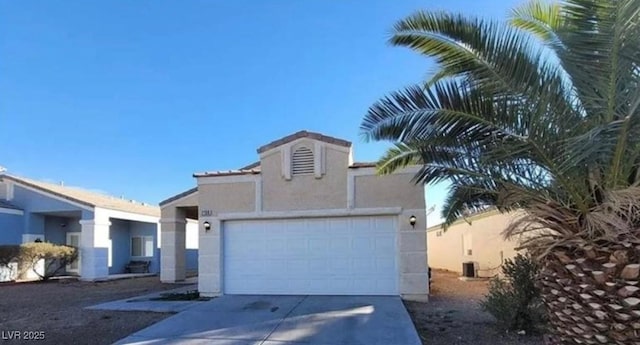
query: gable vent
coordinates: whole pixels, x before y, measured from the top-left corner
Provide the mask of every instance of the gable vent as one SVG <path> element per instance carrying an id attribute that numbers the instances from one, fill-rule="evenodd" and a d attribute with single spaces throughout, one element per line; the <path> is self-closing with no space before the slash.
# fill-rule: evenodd
<path id="1" fill-rule="evenodd" d="M 292 175 L 313 174 L 314 172 L 314 157 L 313 153 L 309 148 L 305 147 L 299 147 L 293 152 L 292 159 Z"/>

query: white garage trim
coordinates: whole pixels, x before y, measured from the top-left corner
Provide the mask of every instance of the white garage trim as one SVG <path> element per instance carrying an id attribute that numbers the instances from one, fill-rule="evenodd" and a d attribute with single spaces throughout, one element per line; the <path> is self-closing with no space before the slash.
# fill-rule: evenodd
<path id="1" fill-rule="evenodd" d="M 388 208 L 372 208 L 350 209 L 331 209 L 284 211 L 264 212 L 232 213 L 222 213 L 215 217 L 222 221 L 231 220 L 273 219 L 304 218 L 342 217 L 355 216 L 395 215 L 398 215 L 403 212 L 401 207 L 390 207 Z"/>
<path id="2" fill-rule="evenodd" d="M 225 294 L 284 294 L 373 295 L 399 295 L 399 254 L 397 216 L 361 216 L 356 217 L 338 217 L 227 221 L 222 224 L 223 253 L 222 262 L 223 290 Z"/>

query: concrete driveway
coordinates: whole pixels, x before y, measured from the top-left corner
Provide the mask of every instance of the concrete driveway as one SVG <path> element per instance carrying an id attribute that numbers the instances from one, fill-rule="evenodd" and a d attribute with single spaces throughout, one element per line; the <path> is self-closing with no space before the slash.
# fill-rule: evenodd
<path id="1" fill-rule="evenodd" d="M 203 344 L 228 345 L 420 345 L 421 343 L 413 324 L 400 298 L 391 296 L 254 296 L 226 295 L 198 305 L 133 334 L 115 344 Z"/>

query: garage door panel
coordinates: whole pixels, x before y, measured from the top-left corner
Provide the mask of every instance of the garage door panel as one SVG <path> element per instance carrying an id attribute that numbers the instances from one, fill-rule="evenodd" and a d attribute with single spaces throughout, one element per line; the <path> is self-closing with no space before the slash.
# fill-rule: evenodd
<path id="1" fill-rule="evenodd" d="M 289 253 L 294 256 L 298 253 L 301 252 L 305 252 L 307 248 L 307 242 L 308 240 L 304 238 L 288 238 L 287 240 L 286 238 L 287 248 L 286 247 L 287 253 Z"/>
<path id="2" fill-rule="evenodd" d="M 348 232 L 348 222 L 343 219 L 329 219 L 325 221 L 325 230 L 326 234 L 336 236 L 343 235 L 347 230 Z"/>
<path id="3" fill-rule="evenodd" d="M 368 254 L 375 254 L 375 250 L 374 243 L 371 238 L 366 237 L 358 237 L 354 238 L 352 244 L 352 248 L 355 252 L 354 255 L 365 256 Z"/>
<path id="4" fill-rule="evenodd" d="M 310 260 L 309 261 L 309 270 L 312 272 L 317 272 L 318 276 L 323 276 L 331 274 L 332 271 L 330 266 L 325 259 L 312 259 Z"/>
<path id="5" fill-rule="evenodd" d="M 382 271 L 386 271 L 391 269 L 395 269 L 396 265 L 396 263 L 395 258 L 391 257 L 386 257 L 388 258 L 381 257 L 383 258 L 376 258 L 375 260 L 375 264 L 377 269 Z"/>
<path id="6" fill-rule="evenodd" d="M 330 247 L 331 241 L 330 237 L 329 239 L 325 234 L 325 236 L 314 238 L 310 238 L 309 241 L 309 249 L 312 254 L 315 253 L 320 254 L 325 250 Z"/>
<path id="7" fill-rule="evenodd" d="M 295 235 L 299 234 L 301 230 L 306 228 L 307 225 L 305 220 L 285 220 L 284 223 L 287 235 Z"/>
<path id="8" fill-rule="evenodd" d="M 329 239 L 330 243 L 329 249 L 333 252 L 344 252 L 349 250 L 351 245 L 350 243 L 350 239 L 348 237 L 344 236 L 344 232 L 340 237 L 331 238 Z"/>
<path id="9" fill-rule="evenodd" d="M 274 253 L 284 253 L 286 248 L 286 242 L 281 239 L 272 239 L 274 240 L 266 241 L 266 247 L 267 251 Z"/>
<path id="10" fill-rule="evenodd" d="M 385 253 L 393 251 L 395 251 L 396 244 L 395 241 L 395 236 L 391 235 L 377 235 L 371 240 L 373 240 L 375 245 L 376 251 L 378 253 Z"/>
<path id="11" fill-rule="evenodd" d="M 377 217 L 379 218 L 374 218 L 372 219 L 374 228 L 376 232 L 387 232 L 387 229 L 391 228 L 395 228 L 395 224 L 396 220 L 390 217 Z"/>
<path id="12" fill-rule="evenodd" d="M 362 233 L 369 234 L 376 229 L 371 225 L 371 219 L 368 217 L 363 217 L 361 218 L 352 218 L 351 221 L 351 225 L 350 230 L 354 233 Z"/>
<path id="13" fill-rule="evenodd" d="M 224 252 L 224 292 L 231 294 L 363 294 L 397 295 L 397 249 L 395 217 L 344 217 L 339 218 L 251 221 L 231 221 L 223 224 Z"/>

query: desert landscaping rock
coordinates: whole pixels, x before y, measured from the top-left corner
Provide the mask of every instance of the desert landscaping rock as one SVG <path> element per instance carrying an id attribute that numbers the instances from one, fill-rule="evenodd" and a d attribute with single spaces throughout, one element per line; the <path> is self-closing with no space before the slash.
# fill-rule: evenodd
<path id="1" fill-rule="evenodd" d="M 130 334 L 157 322 L 174 314 L 168 313 L 134 312 L 89 310 L 84 308 L 100 303 L 143 295 L 176 288 L 170 284 L 161 284 L 157 276 L 152 277 L 101 282 L 82 282 L 74 280 L 54 280 L 46 283 L 38 282 L 0 285 L 1 296 L 0 301 L 0 324 L 3 331 L 44 331 L 45 339 L 32 342 L 39 344 L 79 344 L 110 344 Z"/>
<path id="2" fill-rule="evenodd" d="M 530 345 L 543 345 L 542 337 L 503 333 L 497 329 L 493 317 L 480 309 L 479 303 L 487 292 L 488 281 L 462 281 L 458 279 L 459 274 L 445 271 L 432 270 L 432 292 L 429 302 L 419 302 L 405 301 L 405 305 L 411 316 L 421 338 L 423 345 Z"/>

